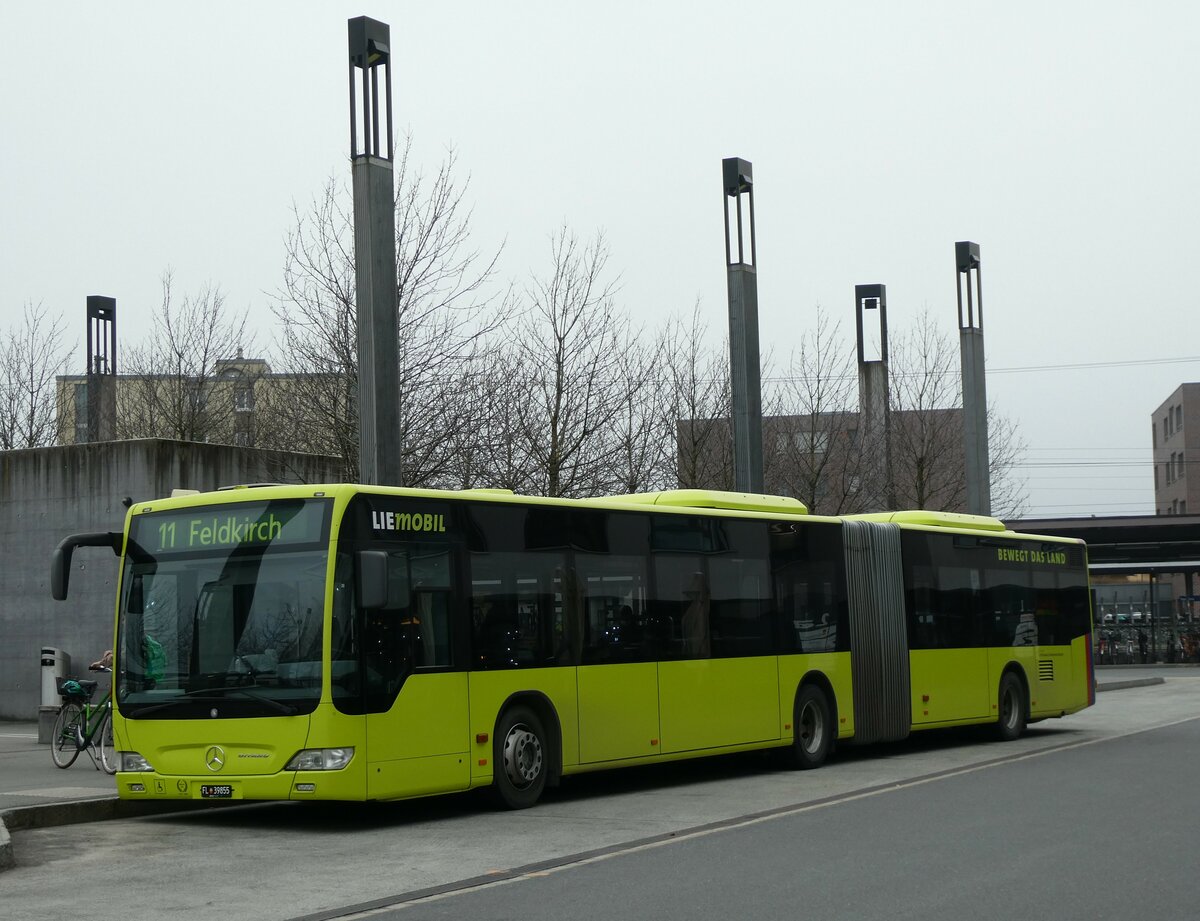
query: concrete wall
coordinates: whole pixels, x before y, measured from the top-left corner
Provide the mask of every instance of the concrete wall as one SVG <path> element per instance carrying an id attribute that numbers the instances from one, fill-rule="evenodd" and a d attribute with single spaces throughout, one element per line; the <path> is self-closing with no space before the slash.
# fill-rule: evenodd
<path id="1" fill-rule="evenodd" d="M 118 560 L 108 549 L 79 548 L 73 557 L 68 601 L 56 602 L 50 596 L 49 577 L 51 552 L 68 533 L 122 530 L 126 514 L 124 498 L 140 501 L 168 496 L 173 488 L 209 489 L 245 483 L 280 482 L 335 482 L 340 468 L 336 458 L 204 444 L 147 439 L 0 452 L 0 719 L 36 719 L 41 701 L 40 653 L 43 645 L 64 649 L 72 658 L 73 672 L 87 677 L 86 666 L 112 647 Z"/>

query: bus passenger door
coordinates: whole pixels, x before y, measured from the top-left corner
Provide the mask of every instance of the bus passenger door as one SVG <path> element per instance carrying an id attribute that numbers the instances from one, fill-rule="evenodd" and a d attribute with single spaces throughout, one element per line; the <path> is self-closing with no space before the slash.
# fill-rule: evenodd
<path id="1" fill-rule="evenodd" d="M 387 605 L 381 609 L 364 611 L 363 676 L 367 739 L 367 782 L 369 799 L 386 799 L 466 789 L 470 777 L 467 672 L 453 671 L 452 590 L 452 556 L 448 545 L 414 542 L 388 549 L 389 588 Z"/>
<path id="2" fill-rule="evenodd" d="M 986 608 L 986 600 L 981 600 L 981 573 L 977 567 L 956 565 L 947 560 L 935 570 L 918 567 L 909 575 L 914 602 L 910 615 L 909 632 L 912 723 L 916 726 L 987 718 L 993 711 L 987 644 L 990 627 L 980 611 Z"/>
<path id="3" fill-rule="evenodd" d="M 577 566 L 569 596 L 569 607 L 578 613 L 581 665 L 576 671 L 579 727 L 579 761 L 585 764 L 653 756 L 660 752 L 659 683 L 656 637 L 647 615 L 643 560 L 613 555 L 603 559 L 577 554 Z"/>

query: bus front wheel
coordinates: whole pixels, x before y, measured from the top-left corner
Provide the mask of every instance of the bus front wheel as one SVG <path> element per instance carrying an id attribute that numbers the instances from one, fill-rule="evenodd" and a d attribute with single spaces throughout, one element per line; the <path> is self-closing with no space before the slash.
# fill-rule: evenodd
<path id="1" fill-rule="evenodd" d="M 815 769 L 824 764 L 832 747 L 833 737 L 832 712 L 827 696 L 821 688 L 814 684 L 808 684 L 801 689 L 796 700 L 794 726 L 794 739 L 791 755 L 792 766 L 801 769 Z"/>
<path id="2" fill-rule="evenodd" d="M 517 705 L 505 711 L 498 723 L 494 739 L 494 773 L 493 792 L 499 804 L 510 809 L 528 808 L 537 802 L 545 786 L 549 764 L 549 754 L 544 727 L 538 715 L 529 706 Z"/>
<path id="3" fill-rule="evenodd" d="M 1027 710 L 1025 698 L 1024 686 L 1018 677 L 1011 671 L 1004 674 L 999 686 L 998 699 L 998 711 L 997 738 L 1002 741 L 1013 741 L 1023 734 L 1027 720 Z"/>

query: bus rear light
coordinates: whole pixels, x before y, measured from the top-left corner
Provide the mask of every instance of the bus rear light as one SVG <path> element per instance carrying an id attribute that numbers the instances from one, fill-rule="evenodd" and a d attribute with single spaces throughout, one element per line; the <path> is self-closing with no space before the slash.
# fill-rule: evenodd
<path id="1" fill-rule="evenodd" d="M 483 733 L 477 733 L 475 739 L 478 744 L 483 744 L 488 742 L 489 738 L 489 734 L 485 732 Z"/>
<path id="2" fill-rule="evenodd" d="M 319 771 L 324 770 L 340 770 L 346 767 L 350 762 L 354 753 L 354 747 L 301 750 L 286 765 L 285 770 Z"/>

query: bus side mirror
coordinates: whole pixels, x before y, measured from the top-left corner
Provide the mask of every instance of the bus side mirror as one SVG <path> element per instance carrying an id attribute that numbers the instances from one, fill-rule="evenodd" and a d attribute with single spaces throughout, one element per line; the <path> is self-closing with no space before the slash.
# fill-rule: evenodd
<path id="1" fill-rule="evenodd" d="M 51 593 L 54 600 L 61 601 L 67 599 L 71 558 L 74 546 L 63 543 L 53 551 L 51 566 Z"/>
<path id="2" fill-rule="evenodd" d="M 80 546 L 92 546 L 109 547 L 116 555 L 120 557 L 124 535 L 120 532 L 92 532 L 83 534 L 72 535 L 64 539 L 53 552 L 51 564 L 51 593 L 53 598 L 60 601 L 67 599 L 71 561 L 74 549 Z"/>
<path id="3" fill-rule="evenodd" d="M 388 596 L 388 555 L 386 551 L 372 550 L 361 550 L 355 554 L 355 566 L 356 592 L 359 606 L 365 609 L 380 609 L 387 606 Z"/>

